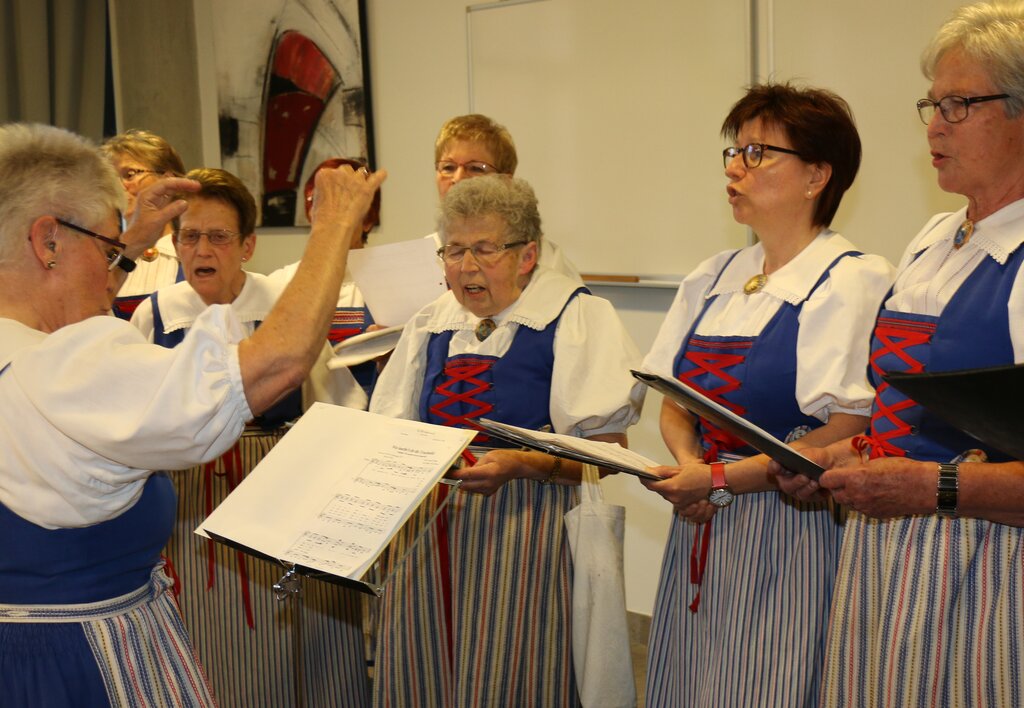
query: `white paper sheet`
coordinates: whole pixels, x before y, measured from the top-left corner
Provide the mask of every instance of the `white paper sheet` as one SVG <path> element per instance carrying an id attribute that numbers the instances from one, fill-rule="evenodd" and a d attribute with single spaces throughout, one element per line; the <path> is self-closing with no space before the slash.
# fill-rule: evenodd
<path id="1" fill-rule="evenodd" d="M 335 354 L 327 363 L 328 368 L 332 369 L 351 367 L 377 358 L 392 351 L 399 341 L 404 325 L 397 325 L 392 327 L 368 332 L 348 338 L 334 347 Z"/>
<path id="2" fill-rule="evenodd" d="M 444 293 L 447 288 L 443 272 L 436 256 L 436 246 L 432 239 L 417 238 L 411 240 L 354 250 L 349 253 L 348 266 L 376 323 L 387 326 L 404 324 L 420 309 Z"/>
<path id="3" fill-rule="evenodd" d="M 474 431 L 391 418 L 317 402 L 203 523 L 196 533 L 210 532 L 274 558 L 358 581 L 407 519 L 472 439 Z"/>

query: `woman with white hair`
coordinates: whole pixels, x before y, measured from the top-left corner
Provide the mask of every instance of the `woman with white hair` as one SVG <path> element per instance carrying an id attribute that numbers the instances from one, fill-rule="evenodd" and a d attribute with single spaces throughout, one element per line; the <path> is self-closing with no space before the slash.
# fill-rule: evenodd
<path id="1" fill-rule="evenodd" d="M 349 244 L 384 174 L 363 175 L 346 168 L 327 172 L 318 180 L 318 220 L 311 233 L 305 262 L 259 329 L 247 338 L 230 306 L 209 307 L 175 350 L 152 345 L 129 323 L 107 316 L 122 270 L 158 239 L 166 222 L 186 209 L 170 195 L 197 188 L 191 181 L 171 178 L 141 192 L 132 228 L 119 234 L 124 195 L 113 168 L 92 144 L 53 126 L 0 125 L 0 448 L 5 452 L 0 474 L 0 679 L 5 705 L 214 705 L 214 700 L 184 630 L 159 558 L 174 521 L 175 493 L 167 475 L 152 470 L 184 468 L 215 457 L 234 444 L 246 423 L 304 380 L 321 348 L 344 271 Z"/>
<path id="2" fill-rule="evenodd" d="M 926 48 L 921 66 L 932 82 L 927 97 L 917 101 L 941 189 L 964 195 L 968 204 L 957 212 L 934 216 L 906 249 L 895 283 L 876 318 L 870 367 L 877 386 L 869 434 L 809 453 L 827 469 L 818 482 L 780 475 L 780 486 L 804 499 L 813 498 L 823 490 L 851 509 L 843 541 L 828 637 L 821 704 L 828 706 L 948 705 L 1024 706 L 1024 684 L 1019 680 L 1024 642 L 1024 529 L 1024 464 L 949 426 L 881 379 L 889 372 L 934 372 L 1024 363 L 1024 3 L 977 3 L 958 9 Z"/>

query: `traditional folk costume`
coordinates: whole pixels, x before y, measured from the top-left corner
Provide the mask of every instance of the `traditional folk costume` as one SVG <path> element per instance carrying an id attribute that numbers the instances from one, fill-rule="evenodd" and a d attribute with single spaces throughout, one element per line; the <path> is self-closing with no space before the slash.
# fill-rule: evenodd
<path id="1" fill-rule="evenodd" d="M 186 625 L 222 706 L 274 705 L 355 706 L 370 704 L 360 594 L 331 584 L 305 580 L 300 597 L 278 601 L 272 588 L 285 572 L 283 568 L 197 536 L 193 531 L 262 459 L 285 432 L 283 425 L 301 415 L 305 403 L 318 400 L 365 409 L 366 396 L 346 370 L 330 371 L 325 365 L 332 351 L 326 343 L 303 389 L 294 391 L 250 424 L 236 446 L 215 460 L 188 470 L 171 473 L 179 496 L 178 519 L 166 553 L 180 580 L 181 592 L 178 598 Z M 141 304 L 132 320 L 153 342 L 168 347 L 177 346 L 207 306 L 186 281 L 160 290 Z M 281 289 L 262 275 L 247 273 L 242 290 L 231 305 L 248 336 L 271 311 Z"/>
<path id="2" fill-rule="evenodd" d="M 0 319 L 0 447 L 5 461 L 0 465 L 0 681 L 5 705 L 213 706 L 215 701 L 182 623 L 159 557 L 175 519 L 174 487 L 166 474 L 149 471 L 159 467 L 186 467 L 230 448 L 251 416 L 240 375 L 237 345 L 245 333 L 229 308 L 211 308 L 196 320 L 189 337 L 173 352 L 149 347 L 136 329 L 114 318 L 93 317 L 48 335 L 11 320 Z"/>
<path id="3" fill-rule="evenodd" d="M 795 504 L 775 491 L 738 495 L 730 507 L 719 510 L 708 524 L 699 525 L 674 516 L 663 562 L 649 643 L 647 701 L 649 706 L 814 706 L 817 700 L 826 626 L 842 529 L 838 512 L 831 504 Z M 893 271 L 882 257 L 861 255 L 844 237 L 826 230 L 752 294 L 743 292 L 752 275 L 761 273 L 765 253 L 761 244 L 711 257 L 683 282 L 644 366 L 653 372 L 674 376 L 781 439 L 792 440 L 826 423 L 833 412 L 867 416 L 873 392 L 865 377 L 871 324 Z M 698 426 L 705 461 L 734 461 L 758 453 L 703 419 Z"/>
<path id="4" fill-rule="evenodd" d="M 578 502 L 574 487 L 517 479 L 504 484 L 491 498 L 458 491 L 409 556 L 401 560 L 411 541 L 444 496 L 443 485 L 431 495 L 389 551 L 397 569 L 382 598 L 374 689 L 376 706 L 463 706 L 506 705 L 567 706 L 577 704 L 571 652 L 571 568 L 562 517 Z M 606 433 L 621 433 L 638 418 L 642 392 L 628 371 L 640 358 L 609 302 L 590 295 L 559 273 L 540 267 L 515 303 L 494 318 L 497 328 L 481 342 L 474 333 L 480 320 L 459 305 L 450 291 L 419 312 L 408 325 L 375 390 L 370 411 L 466 428 L 480 416 L 534 429 L 549 425 L 555 432 L 586 437 Z M 495 447 L 496 441 L 478 437 L 479 445 Z"/>
<path id="5" fill-rule="evenodd" d="M 158 289 L 184 280 L 184 273 L 173 244 L 172 236 L 166 235 L 158 240 L 153 248 L 136 261 L 136 268 L 128 274 L 114 301 L 112 313 L 123 319 L 130 320 L 135 310 L 141 302 Z"/>
<path id="6" fill-rule="evenodd" d="M 1024 706 L 1024 687 L 1020 679 L 1024 641 L 1024 530 L 976 518 L 951 519 L 932 515 L 876 520 L 851 511 L 842 549 L 827 651 L 822 706 Z M 877 387 L 870 431 L 874 454 L 904 455 L 919 460 L 953 462 L 984 453 L 989 461 L 1004 461 L 1005 456 L 942 422 L 880 379 L 886 371 L 932 372 L 1012 364 L 1024 361 L 1024 201 L 1018 201 L 973 225 L 973 235 L 959 248 L 954 244 L 967 210 L 934 217 L 908 248 L 895 283 L 878 318 L 872 343 L 871 368 Z"/>

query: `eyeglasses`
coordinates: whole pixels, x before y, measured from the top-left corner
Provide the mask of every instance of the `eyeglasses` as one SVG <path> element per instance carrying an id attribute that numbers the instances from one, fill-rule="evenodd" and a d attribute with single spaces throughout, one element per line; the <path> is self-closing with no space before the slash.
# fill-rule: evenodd
<path id="1" fill-rule="evenodd" d="M 524 240 L 502 244 L 498 244 L 488 241 L 479 241 L 471 246 L 447 245 L 438 249 L 437 254 L 445 263 L 452 264 L 460 263 L 467 252 L 471 252 L 476 261 L 485 265 L 493 265 L 507 249 L 524 245 L 530 242 Z"/>
<path id="2" fill-rule="evenodd" d="M 916 105 L 919 116 L 922 122 L 928 125 L 938 109 L 947 123 L 959 123 L 968 117 L 969 105 L 991 101 L 1010 98 L 1008 94 L 1000 94 L 972 97 L 966 97 L 955 95 L 948 95 L 936 101 L 927 98 L 918 100 Z"/>
<path id="3" fill-rule="evenodd" d="M 173 234 L 175 242 L 184 246 L 193 246 L 197 245 L 201 237 L 205 235 L 212 246 L 223 246 L 240 237 L 242 234 L 233 231 L 218 229 L 204 232 L 194 229 L 177 229 Z"/>
<path id="4" fill-rule="evenodd" d="M 799 156 L 798 152 L 794 150 L 762 143 L 751 143 L 742 147 L 728 147 L 723 150 L 723 164 L 726 168 L 732 160 L 738 155 L 742 155 L 744 165 L 748 168 L 755 168 L 760 165 L 765 151 L 770 150 Z"/>
<path id="5" fill-rule="evenodd" d="M 132 182 L 141 175 L 146 174 L 158 174 L 158 172 L 154 170 L 138 168 L 125 168 L 120 173 L 120 179 L 125 182 Z"/>
<path id="6" fill-rule="evenodd" d="M 108 264 L 108 270 L 113 270 L 123 258 L 123 251 L 127 248 L 127 244 L 119 240 L 104 236 L 59 218 L 56 218 L 57 223 L 82 234 L 102 241 L 114 247 L 114 248 L 106 253 L 106 257 Z"/>
<path id="7" fill-rule="evenodd" d="M 462 168 L 469 177 L 475 177 L 493 174 L 498 172 L 497 168 L 483 161 L 470 161 L 463 163 L 456 162 L 451 160 L 443 160 L 436 163 L 436 171 L 443 177 L 450 178 L 454 177 L 460 167 Z"/>

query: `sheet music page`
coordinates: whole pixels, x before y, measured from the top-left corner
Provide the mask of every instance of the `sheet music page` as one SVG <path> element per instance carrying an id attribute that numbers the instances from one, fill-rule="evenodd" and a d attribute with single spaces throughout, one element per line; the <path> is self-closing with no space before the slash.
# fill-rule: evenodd
<path id="1" fill-rule="evenodd" d="M 573 450 L 598 459 L 617 463 L 624 466 L 641 469 L 660 466 L 660 464 L 632 450 L 623 447 L 617 443 L 593 440 L 561 434 L 547 432 L 535 431 L 490 420 L 489 424 L 511 431 L 525 438 L 536 440 L 566 449 Z"/>
<path id="2" fill-rule="evenodd" d="M 376 323 L 386 326 L 404 325 L 417 311 L 444 293 L 447 288 L 443 272 L 436 255 L 436 246 L 433 239 L 416 238 L 411 240 L 354 250 L 348 254 L 348 266 Z"/>
<path id="3" fill-rule="evenodd" d="M 474 436 L 474 431 L 392 418 L 317 402 L 197 530 L 211 532 L 269 556 L 340 576 L 358 580 Z"/>

